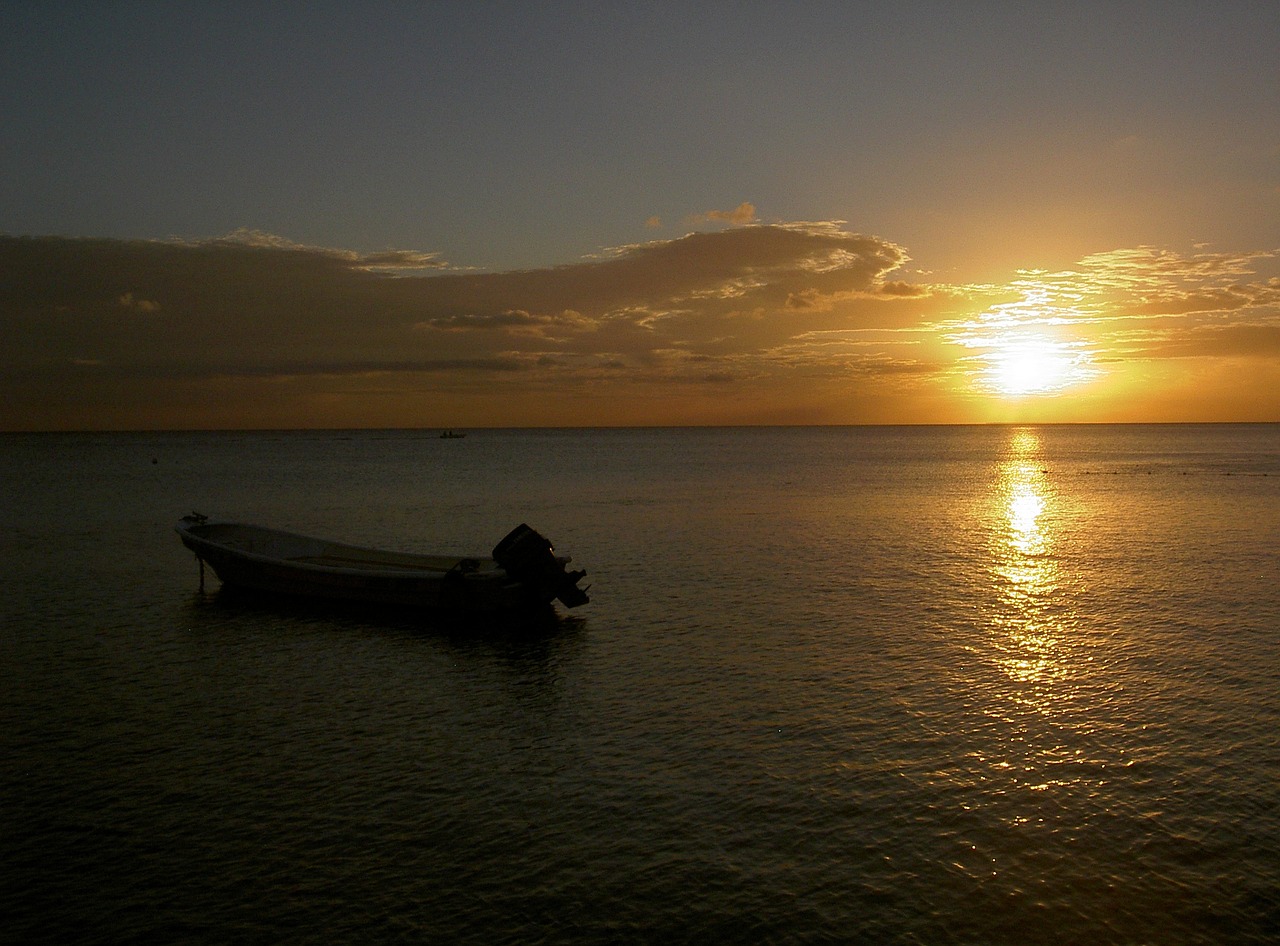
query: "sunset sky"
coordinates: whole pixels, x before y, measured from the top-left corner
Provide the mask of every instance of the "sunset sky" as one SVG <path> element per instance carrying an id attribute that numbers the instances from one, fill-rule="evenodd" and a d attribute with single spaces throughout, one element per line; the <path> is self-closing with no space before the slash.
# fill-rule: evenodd
<path id="1" fill-rule="evenodd" d="M 1280 2 L 1004 4 L 969 3 L 33 3 L 0 1 L 0 430 L 417 426 L 1168 421 L 1280 421 Z"/>

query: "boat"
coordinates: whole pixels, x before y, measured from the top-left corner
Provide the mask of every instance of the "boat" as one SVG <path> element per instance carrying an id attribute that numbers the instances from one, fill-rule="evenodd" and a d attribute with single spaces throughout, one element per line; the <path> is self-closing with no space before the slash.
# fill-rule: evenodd
<path id="1" fill-rule="evenodd" d="M 461 439 L 466 437 L 466 432 L 459 432 L 452 430 L 444 430 L 439 436 L 440 439 Z"/>
<path id="2" fill-rule="evenodd" d="M 429 555 L 367 548 L 260 526 L 213 520 L 196 512 L 181 519 L 175 528 L 183 543 L 200 560 L 202 588 L 205 563 L 212 569 L 223 585 L 270 593 L 456 612 L 493 613 L 544 608 L 556 599 L 570 609 L 588 603 L 589 597 L 577 584 L 587 572 L 567 570 L 570 557 L 556 555 L 550 542 L 524 523 L 504 537 L 488 556 Z"/>

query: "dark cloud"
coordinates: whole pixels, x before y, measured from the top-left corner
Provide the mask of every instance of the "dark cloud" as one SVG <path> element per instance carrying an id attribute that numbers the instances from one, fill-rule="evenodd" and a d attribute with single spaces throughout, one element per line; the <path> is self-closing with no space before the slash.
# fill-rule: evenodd
<path id="1" fill-rule="evenodd" d="M 929 287 L 916 284 L 912 284 L 901 281 L 886 281 L 880 288 L 880 292 L 887 296 L 910 298 L 926 296 L 930 294 Z"/>
<path id="2" fill-rule="evenodd" d="M 38 386 L 73 400 L 108 378 L 123 392 L 135 378 L 152 398 L 157 379 L 309 377 L 337 379 L 379 373 L 417 377 L 429 388 L 430 378 L 469 372 L 532 378 L 540 371 L 554 371 L 560 382 L 622 370 L 633 379 L 707 378 L 689 356 L 735 356 L 711 373 L 718 379 L 755 377 L 768 349 L 797 334 L 871 316 L 823 304 L 810 319 L 798 318 L 788 299 L 851 297 L 879 290 L 885 276 L 907 258 L 899 246 L 824 223 L 787 226 L 749 226 L 614 249 L 597 258 L 543 270 L 491 273 L 441 271 L 426 275 L 389 274 L 433 264 L 434 255 L 407 251 L 367 254 L 303 246 L 254 230 L 200 243 L 35 237 L 0 237 L 0 363 L 9 378 L 66 379 Z"/>

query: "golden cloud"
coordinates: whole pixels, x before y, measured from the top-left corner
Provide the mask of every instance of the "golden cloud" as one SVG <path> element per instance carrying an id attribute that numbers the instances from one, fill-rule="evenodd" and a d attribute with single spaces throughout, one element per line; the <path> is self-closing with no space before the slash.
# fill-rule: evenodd
<path id="1" fill-rule="evenodd" d="M 719 210 L 711 210 L 690 216 L 689 222 L 694 224 L 708 222 L 725 222 L 738 226 L 745 226 L 756 222 L 756 208 L 751 202 L 743 202 L 735 208 L 727 211 Z"/>

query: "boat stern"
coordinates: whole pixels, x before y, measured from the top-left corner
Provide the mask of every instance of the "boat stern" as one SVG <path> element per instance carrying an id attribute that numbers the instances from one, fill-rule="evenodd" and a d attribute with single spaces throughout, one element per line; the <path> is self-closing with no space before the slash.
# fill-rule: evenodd
<path id="1" fill-rule="evenodd" d="M 590 602 L 586 591 L 577 585 L 586 574 L 585 570 L 570 571 L 566 568 L 569 558 L 556 556 L 552 545 L 547 539 L 523 522 L 496 545 L 492 554 L 495 561 L 513 578 L 537 590 L 548 599 L 556 598 L 569 608 L 577 607 Z"/>

